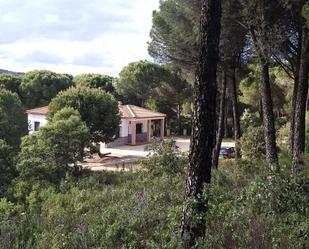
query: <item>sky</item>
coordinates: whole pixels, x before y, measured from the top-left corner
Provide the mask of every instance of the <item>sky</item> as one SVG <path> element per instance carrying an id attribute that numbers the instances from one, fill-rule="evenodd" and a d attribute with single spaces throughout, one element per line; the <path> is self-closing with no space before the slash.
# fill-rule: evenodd
<path id="1" fill-rule="evenodd" d="M 75 75 L 83 73 L 99 73 L 117 76 L 123 67 L 131 62 L 146 59 L 151 60 L 147 52 L 147 43 L 152 22 L 152 11 L 159 7 L 159 0 L 0 0 L 0 68 L 14 71 L 25 72 L 36 69 L 44 69 L 62 73 L 69 73 Z"/>

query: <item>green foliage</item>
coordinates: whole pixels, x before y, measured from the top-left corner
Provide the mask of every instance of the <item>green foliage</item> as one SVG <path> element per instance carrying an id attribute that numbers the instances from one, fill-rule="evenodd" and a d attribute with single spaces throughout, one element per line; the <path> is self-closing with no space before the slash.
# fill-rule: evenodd
<path id="1" fill-rule="evenodd" d="M 0 248 L 18 248 L 19 243 L 20 245 L 19 239 L 21 239 L 20 228 L 21 228 L 20 223 L 23 219 L 25 214 L 23 209 L 22 206 L 9 202 L 7 199 L 3 198 L 1 199 L 0 200 Z"/>
<path id="2" fill-rule="evenodd" d="M 287 150 L 289 149 L 290 137 L 290 122 L 288 122 L 279 129 L 278 132 L 277 138 L 279 146 L 284 149 Z M 308 154 L 309 152 L 309 112 L 307 112 L 306 115 L 306 120 L 305 135 L 305 139 L 306 143 L 305 144 L 305 153 Z"/>
<path id="3" fill-rule="evenodd" d="M 146 61 L 139 61 L 137 62 L 131 63 L 122 70 L 116 87 L 118 93 L 125 103 L 134 104 L 147 107 L 149 109 L 167 114 L 168 119 L 175 120 L 181 115 L 182 109 L 182 105 L 191 98 L 192 94 L 191 86 L 188 83 L 181 75 L 181 70 L 166 66 L 161 66 L 157 64 Z"/>
<path id="4" fill-rule="evenodd" d="M 79 161 L 83 161 L 83 151 L 85 147 L 89 146 L 90 142 L 90 135 L 89 130 L 85 123 L 81 119 L 80 115 L 77 111 L 70 107 L 66 107 L 57 112 L 50 121 L 50 122 L 40 129 L 38 136 L 43 140 L 45 145 L 55 157 L 56 160 L 56 164 L 69 166 L 71 164 L 75 164 Z"/>
<path id="5" fill-rule="evenodd" d="M 290 123 L 288 122 L 279 129 L 277 133 L 277 144 L 282 148 L 286 150 L 289 148 L 290 136 Z"/>
<path id="6" fill-rule="evenodd" d="M 75 88 L 71 88 L 58 94 L 51 102 L 49 105 L 49 113 L 48 115 L 50 120 L 59 110 L 65 107 L 72 107 L 80 113 L 82 121 L 85 122 L 90 131 L 90 140 L 93 142 L 108 142 L 112 140 L 117 131 L 119 124 L 120 120 L 118 104 L 116 100 L 109 94 L 102 90 L 92 88 L 82 87 Z"/>
<path id="7" fill-rule="evenodd" d="M 239 181 L 238 176 L 230 172 L 216 172 L 213 183 L 206 193 L 209 203 L 209 211 L 207 216 L 208 240 L 202 241 L 200 248 L 262 248 L 308 248 L 308 222 L 309 214 L 307 206 L 308 198 L 308 176 L 300 176 L 296 177 L 260 174 L 255 178 L 250 177 L 245 184 L 238 187 L 232 184 Z"/>
<path id="8" fill-rule="evenodd" d="M 262 123 L 261 118 L 260 118 L 258 113 L 256 112 L 252 112 L 248 109 L 245 109 L 241 117 L 241 121 L 240 119 L 241 125 L 241 129 L 244 133 L 246 132 L 248 128 L 252 127 L 256 127 L 261 125 Z"/>
<path id="9" fill-rule="evenodd" d="M 241 8 L 240 4 L 238 0 L 232 0 L 227 1 L 223 1 L 222 4 L 221 32 L 220 41 L 220 56 L 222 64 L 226 66 L 233 65 L 232 67 L 236 66 L 235 61 L 237 64 L 238 56 L 244 51 L 242 51 L 246 43 L 247 29 L 242 25 L 243 21 L 241 14 Z"/>
<path id="10" fill-rule="evenodd" d="M 0 89 L 0 139 L 5 140 L 8 144 L 14 148 L 14 150 L 18 150 L 18 147 L 20 143 L 20 138 L 27 133 L 27 118 L 23 108 L 20 100 L 17 94 L 4 89 Z"/>
<path id="11" fill-rule="evenodd" d="M 261 102 L 259 86 L 260 79 L 258 66 L 254 63 L 249 64 L 245 71 L 245 77 L 241 81 L 239 87 L 241 94 L 240 101 L 250 107 L 254 111 L 259 111 Z M 291 80 L 287 79 L 288 78 L 284 71 L 279 67 L 271 67 L 270 72 L 271 88 L 273 100 L 274 110 L 280 113 L 286 113 L 286 103 L 290 100 L 292 91 L 291 86 Z"/>
<path id="12" fill-rule="evenodd" d="M 59 92 L 68 88 L 73 85 L 71 76 L 64 74 L 58 74 L 53 72 L 42 70 L 40 71 L 36 70 L 27 73 L 22 76 L 22 81 L 20 87 L 20 91 L 24 105 L 28 108 L 32 108 L 47 105 L 53 97 L 55 97 Z"/>
<path id="13" fill-rule="evenodd" d="M 9 74 L 1 74 L 0 77 L 0 88 L 2 87 L 12 92 L 19 94 L 19 89 L 21 82 L 21 77 L 15 75 Z"/>
<path id="14" fill-rule="evenodd" d="M 50 150 L 50 148 L 45 147 L 44 141 L 40 137 L 38 132 L 34 134 L 26 136 L 22 138 L 21 148 L 21 152 L 19 154 L 17 165 L 16 167 L 19 174 L 19 178 L 14 187 L 14 192 L 15 196 L 19 198 L 23 198 L 30 191 L 32 186 L 38 182 L 42 183 L 44 185 L 49 183 L 53 183 L 57 184 L 62 177 L 64 177 L 66 169 L 65 169 L 64 165 L 56 165 L 54 156 Z"/>
<path id="15" fill-rule="evenodd" d="M 106 75 L 96 74 L 84 74 L 74 77 L 74 82 L 76 86 L 83 86 L 93 88 L 99 88 L 109 93 L 113 94 L 115 91 L 115 89 L 113 85 L 114 78 L 110 76 Z"/>
<path id="16" fill-rule="evenodd" d="M 24 137 L 21 146 L 17 168 L 21 179 L 27 183 L 25 187 L 26 189 L 33 184 L 37 182 L 44 182 L 59 183 L 66 173 L 78 168 L 77 167 L 77 162 L 82 160 L 84 155 L 83 151 L 85 146 L 89 145 L 89 131 L 85 123 L 81 121 L 81 118 L 78 112 L 71 108 L 64 108 L 55 114 L 51 120 L 35 134 Z"/>
<path id="17" fill-rule="evenodd" d="M 148 49 L 150 55 L 160 62 L 172 62 L 182 67 L 183 68 L 192 69 L 198 53 L 198 44 L 199 18 L 197 14 L 200 10 L 200 1 L 195 0 L 190 2 L 182 0 L 170 0 L 166 1 L 161 1 L 159 11 L 153 11 L 153 25 L 150 33 L 151 41 L 149 44 Z"/>
<path id="18" fill-rule="evenodd" d="M 303 16 L 306 20 L 307 25 L 309 28 L 309 3 L 307 2 L 303 7 L 302 16 L 303 14 Z"/>
<path id="19" fill-rule="evenodd" d="M 179 233 L 178 229 L 181 215 L 184 178 L 173 172 L 166 174 L 149 174 L 149 172 L 129 173 L 116 173 L 102 172 L 98 173 L 87 173 L 78 177 L 68 176 L 62 181 L 58 188 L 34 186 L 31 192 L 25 200 L 26 205 L 13 204 L 4 199 L 0 200 L 0 247 L 16 248 L 20 245 L 27 245 L 27 248 L 129 248 L 181 248 L 178 239 Z M 266 164 L 240 160 L 221 164 L 218 170 L 214 171 L 212 182 L 206 189 L 204 196 L 208 201 L 208 211 L 206 219 L 207 239 L 201 240 L 196 248 L 238 248 L 242 249 L 251 248 L 308 248 L 308 221 L 309 215 L 307 206 L 309 194 L 309 179 L 307 175 L 292 176 L 269 175 L 265 172 Z M 170 164 L 170 160 L 166 160 L 166 166 Z M 157 159 L 159 155 L 153 155 Z"/>
<path id="20" fill-rule="evenodd" d="M 277 139 L 278 143 L 279 146 L 284 149 L 287 150 L 289 149 L 290 141 L 290 131 L 291 133 L 290 126 L 290 122 L 287 122 L 286 124 L 281 127 L 278 131 Z M 309 112 L 307 112 L 306 114 L 306 118 L 305 137 L 305 142 L 306 140 L 305 147 L 305 153 L 308 154 L 309 152 Z"/>
<path id="21" fill-rule="evenodd" d="M 13 207 L 7 202 L 0 206 L 1 211 L 12 214 L 10 220 L 14 229 L 10 229 L 5 233 L 1 233 L 0 248 L 7 241 L 11 241 L 9 249 L 20 244 L 27 245 L 31 248 L 64 248 L 68 249 L 89 248 L 172 248 L 170 244 L 176 230 L 178 216 L 181 210 L 182 197 L 178 194 L 182 188 L 182 182 L 179 177 L 172 177 L 162 176 L 158 178 L 147 177 L 140 173 L 134 175 L 126 174 L 93 173 L 85 178 L 76 179 L 71 177 L 62 182 L 58 192 L 53 188 L 36 188 L 27 196 L 25 209 L 13 214 Z M 0 215 L 0 226 L 1 232 L 6 226 L 6 219 Z M 24 236 L 13 236 L 18 232 L 22 232 Z M 165 191 L 172 185 L 174 191 Z M 24 216 L 19 214 L 24 211 Z"/>
<path id="22" fill-rule="evenodd" d="M 141 164 L 152 174 L 158 175 L 163 174 L 173 175 L 178 174 L 184 173 L 185 166 L 188 163 L 184 153 L 182 153 L 176 145 L 176 141 L 172 140 L 156 140 L 150 145 L 146 147 L 150 152 L 147 158 L 143 160 L 141 160 Z"/>
<path id="23" fill-rule="evenodd" d="M 260 127 L 249 127 L 246 131 L 241 138 L 241 144 L 242 154 L 244 158 L 249 159 L 259 159 L 265 156 L 265 148 L 264 135 L 264 131 L 263 127 L 259 126 Z"/>
<path id="24" fill-rule="evenodd" d="M 0 198 L 2 198 L 6 192 L 11 183 L 12 179 L 16 176 L 16 171 L 14 163 L 15 161 L 15 155 L 13 150 L 11 146 L 8 145 L 5 141 L 0 139 Z"/>
<path id="25" fill-rule="evenodd" d="M 192 96 L 192 89 L 188 82 L 181 76 L 181 71 L 174 68 L 169 67 L 165 67 L 165 75 L 163 74 L 161 79 L 162 79 L 161 83 L 155 88 L 151 92 L 151 96 L 156 103 L 157 107 L 157 111 L 165 113 L 169 119 L 177 119 L 181 115 L 182 111 L 182 107 L 183 103 L 190 101 Z"/>
<path id="26" fill-rule="evenodd" d="M 172 120 L 169 125 L 170 128 L 173 135 L 174 134 L 183 135 L 184 128 L 187 132 L 187 135 L 190 135 L 191 133 L 192 125 L 191 116 L 180 116 L 179 120 L 177 119 Z"/>
<path id="27" fill-rule="evenodd" d="M 250 65 L 249 65 L 246 71 L 246 77 L 241 80 L 239 87 L 239 89 L 241 93 L 240 98 L 239 98 L 241 102 L 251 107 L 254 111 L 258 111 L 259 110 L 260 102 L 259 83 L 258 68 L 256 64 L 252 64 Z"/>
<path id="28" fill-rule="evenodd" d="M 116 87 L 117 93 L 122 96 L 124 101 L 131 104 L 135 104 L 143 106 L 145 101 L 149 98 L 151 93 L 152 89 L 157 87 L 168 72 L 164 68 L 157 64 L 152 63 L 147 61 L 139 61 L 137 62 L 133 62 L 124 67 L 119 74 L 119 78 Z"/>
<path id="29" fill-rule="evenodd" d="M 20 244 L 27 248 L 75 248 L 151 248 L 181 249 L 179 241 L 179 226 L 183 201 L 184 182 L 183 171 L 184 162 L 175 148 L 173 141 L 168 141 L 165 145 L 157 143 L 152 157 L 148 157 L 149 170 L 135 173 L 86 172 L 78 177 L 70 175 L 55 186 L 34 185 L 21 204 L 10 203 L 5 199 L 0 199 L 0 248 L 19 248 Z M 307 175 L 290 176 L 282 169 L 281 175 L 268 175 L 265 162 L 259 161 L 238 160 L 236 161 L 220 161 L 219 170 L 214 171 L 211 184 L 207 186 L 203 195 L 208 201 L 208 210 L 206 218 L 207 239 L 201 239 L 195 248 L 238 248 L 242 249 L 253 248 L 300 248 L 308 248 L 308 223 L 309 179 Z M 20 192 L 26 187 L 26 183 L 21 181 L 18 186 Z M 156 161 L 160 161 L 163 165 L 158 165 Z"/>

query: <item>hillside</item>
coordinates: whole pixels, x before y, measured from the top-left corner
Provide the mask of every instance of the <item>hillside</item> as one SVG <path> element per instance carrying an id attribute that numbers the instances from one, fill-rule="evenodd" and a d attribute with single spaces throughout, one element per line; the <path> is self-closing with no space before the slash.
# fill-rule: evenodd
<path id="1" fill-rule="evenodd" d="M 0 69 L 0 74 L 11 74 L 19 76 L 23 75 L 25 73 L 20 72 L 16 72 L 3 69 Z"/>

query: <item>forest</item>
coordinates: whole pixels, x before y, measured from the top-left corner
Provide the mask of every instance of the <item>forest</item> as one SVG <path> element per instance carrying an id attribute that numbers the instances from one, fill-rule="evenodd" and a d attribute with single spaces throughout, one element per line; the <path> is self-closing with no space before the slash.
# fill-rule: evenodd
<path id="1" fill-rule="evenodd" d="M 0 74 L 0 248 L 80 249 L 85 248 L 198 248 L 231 249 L 263 248 L 298 249 L 309 248 L 309 105 L 308 90 L 309 68 L 309 0 L 161 0 L 159 9 L 153 11 L 148 52 L 154 61 L 141 60 L 130 63 L 121 70 L 118 77 L 100 74 L 83 74 L 75 76 L 37 69 L 26 73 Z M 166 128 L 170 130 L 172 136 L 161 141 L 156 140 L 148 146 L 151 154 L 137 162 L 143 169 L 136 172 L 93 172 L 79 166 L 85 158 L 97 153 L 97 143 L 113 141 L 120 122 L 118 102 L 133 104 L 167 114 Z M 48 105 L 48 124 L 32 135 L 28 135 L 28 122 L 25 110 Z M 219 159 L 222 141 L 233 141 L 235 145 L 235 159 Z M 181 152 L 173 138 L 184 136 L 184 130 L 191 133 L 190 153 Z"/>

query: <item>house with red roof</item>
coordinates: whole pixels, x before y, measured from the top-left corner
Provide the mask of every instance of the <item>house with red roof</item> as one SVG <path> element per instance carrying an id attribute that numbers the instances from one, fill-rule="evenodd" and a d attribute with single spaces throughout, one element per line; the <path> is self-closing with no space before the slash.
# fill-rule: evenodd
<path id="1" fill-rule="evenodd" d="M 161 113 L 137 106 L 133 105 L 124 105 L 120 104 L 119 107 L 121 117 L 121 121 L 119 127 L 118 134 L 116 134 L 114 141 L 110 143 L 101 145 L 108 148 L 115 147 L 123 145 L 135 145 L 139 144 L 150 143 L 154 135 L 158 135 L 160 138 L 164 138 L 165 126 L 165 122 L 166 114 Z M 36 131 L 47 123 L 48 105 L 43 107 L 27 110 L 29 131 L 29 135 Z M 159 129 L 154 129 L 159 126 Z M 158 130 L 157 134 L 154 132 Z"/>

